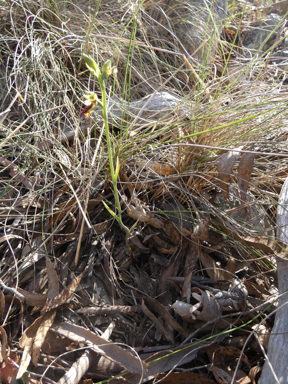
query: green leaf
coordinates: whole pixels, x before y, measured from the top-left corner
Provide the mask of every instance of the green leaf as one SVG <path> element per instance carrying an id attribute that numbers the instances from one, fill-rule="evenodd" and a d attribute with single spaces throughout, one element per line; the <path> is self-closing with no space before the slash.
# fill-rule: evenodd
<path id="1" fill-rule="evenodd" d="M 103 200 L 102 202 L 103 204 L 107 210 L 111 215 L 112 216 L 118 221 L 118 217 L 117 216 L 108 206 Z"/>

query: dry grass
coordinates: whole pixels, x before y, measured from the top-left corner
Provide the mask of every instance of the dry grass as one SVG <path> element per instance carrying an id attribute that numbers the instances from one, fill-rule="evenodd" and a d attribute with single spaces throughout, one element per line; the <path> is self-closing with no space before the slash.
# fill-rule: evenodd
<path id="1" fill-rule="evenodd" d="M 244 225 L 214 202 L 220 185 L 218 166 L 221 157 L 231 148 L 242 147 L 242 155 L 237 158 L 228 184 L 237 186 L 237 170 L 245 152 L 256 153 L 248 190 L 254 195 L 253 204 L 263 207 L 263 214 L 273 228 L 275 220 L 276 206 L 280 189 L 287 175 L 286 125 L 287 85 L 286 76 L 262 58 L 246 59 L 239 47 L 237 57 L 226 62 L 221 52 L 229 50 L 229 44 L 214 36 L 211 43 L 218 52 L 215 60 L 202 64 L 188 57 L 181 42 L 166 29 L 172 21 L 166 13 L 161 20 L 166 25 L 157 29 L 157 44 L 151 37 L 151 19 L 155 13 L 148 1 L 137 8 L 136 2 L 98 2 L 98 12 L 81 4 L 73 5 L 67 2 L 21 0 L 17 2 L 0 0 L 0 77 L 1 81 L 0 102 L 0 161 L 1 279 L 7 285 L 43 293 L 48 279 L 43 275 L 44 257 L 47 253 L 53 262 L 63 288 L 72 280 L 71 271 L 80 272 L 89 264 L 89 280 L 103 279 L 111 304 L 138 305 L 142 296 L 161 297 L 163 305 L 171 304 L 182 289 L 164 287 L 163 263 L 173 257 L 186 238 L 201 250 L 197 255 L 184 257 L 174 274 L 185 277 L 192 267 L 195 274 L 219 280 L 228 279 L 225 274 L 228 261 L 234 259 L 234 276 L 262 285 L 263 292 L 269 296 L 271 269 L 269 253 L 253 243 L 260 233 L 263 238 L 268 234 Z M 180 99 L 179 106 L 159 119 L 139 119 L 132 115 L 111 124 L 111 138 L 114 159 L 119 158 L 121 164 L 118 185 L 124 224 L 130 228 L 139 220 L 129 240 L 137 266 L 132 265 L 125 243 L 125 235 L 102 205 L 103 199 L 113 210 L 115 205 L 109 173 L 108 158 L 101 117 L 85 123 L 80 119 L 84 93 L 92 90 L 99 94 L 96 81 L 86 70 L 82 56 L 85 51 L 101 64 L 111 57 L 118 70 L 117 80 L 109 79 L 107 86 L 109 96 L 117 95 L 127 102 L 133 102 L 155 91 L 166 91 Z M 127 323 L 120 317 L 113 340 L 134 346 L 158 344 L 156 339 L 148 342 L 144 320 L 139 324 L 129 319 Z M 3 326 L 9 325 L 13 330 L 9 343 L 17 350 L 19 337 L 31 323 L 31 309 L 26 310 L 22 328 L 13 322 L 15 306 L 11 305 L 5 312 Z M 72 303 L 63 310 L 62 319 L 71 319 L 72 313 L 95 299 L 88 279 Z M 169 218 L 177 227 L 176 231 L 181 240 L 175 243 L 167 225 Z M 65 140 L 61 132 L 73 129 L 73 140 Z M 109 319 L 103 318 L 97 326 L 102 330 L 106 328 Z M 132 345 L 128 334 L 134 326 L 136 330 Z M 84 322 L 90 326 L 95 320 L 83 315 Z M 210 263 L 201 258 L 204 253 L 210 257 Z M 155 262 L 155 253 L 162 260 Z M 199 326 L 193 325 L 189 332 Z"/>

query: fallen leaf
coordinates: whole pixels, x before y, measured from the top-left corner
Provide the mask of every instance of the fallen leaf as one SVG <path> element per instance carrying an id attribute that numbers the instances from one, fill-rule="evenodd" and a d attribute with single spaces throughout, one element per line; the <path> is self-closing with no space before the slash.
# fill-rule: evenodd
<path id="1" fill-rule="evenodd" d="M 105 221 L 104 222 L 93 225 L 92 227 L 94 231 L 94 233 L 96 233 L 98 235 L 105 233 L 106 233 L 108 224 L 108 221 L 107 220 Z M 87 226 L 87 230 L 89 229 L 89 232 L 90 230 Z"/>
<path id="2" fill-rule="evenodd" d="M 188 251 L 189 253 L 189 241 L 185 238 L 184 237 L 181 243 L 180 243 L 174 253 L 170 258 L 168 266 L 167 266 L 162 269 L 158 288 L 158 294 L 160 295 L 164 293 L 167 289 L 167 285 L 169 284 L 168 279 L 168 277 L 177 275 L 179 269 L 182 262 L 185 258 L 187 254 Z M 160 298 L 163 299 L 163 297 Z M 171 302 L 170 300 L 169 303 Z"/>
<path id="3" fill-rule="evenodd" d="M 53 331 L 74 341 L 81 342 L 92 346 L 95 351 L 100 354 L 115 362 L 119 363 L 129 371 L 132 372 L 136 372 L 141 374 L 145 372 L 148 367 L 146 363 L 141 361 L 140 359 L 134 356 L 129 352 L 112 343 L 109 342 L 92 332 L 82 327 L 73 324 L 67 323 L 63 323 L 59 325 L 52 328 Z"/>
<path id="4" fill-rule="evenodd" d="M 0 378 L 6 380 L 8 384 L 9 384 L 15 381 L 12 380 L 15 379 L 17 375 L 18 369 L 13 363 L 11 359 L 9 359 L 7 360 L 2 362 L 0 370 Z"/>
<path id="5" fill-rule="evenodd" d="M 42 320 L 42 316 L 40 316 L 26 329 L 20 339 L 19 343 L 19 347 L 23 349 L 24 349 L 23 352 L 19 368 L 16 379 L 20 379 L 23 375 L 26 372 L 31 360 L 31 352 L 34 339 L 37 333 L 37 331 L 40 325 Z"/>
<path id="6" fill-rule="evenodd" d="M 190 268 L 187 273 L 185 277 L 184 283 L 183 286 L 182 295 L 182 299 L 184 299 L 186 298 L 187 303 L 190 303 L 191 295 L 191 284 L 193 275 L 193 271 L 192 268 Z"/>
<path id="7" fill-rule="evenodd" d="M 262 350 L 261 349 L 259 345 L 259 341 L 263 347 L 264 347 L 267 352 L 268 348 L 268 345 L 270 337 L 271 331 L 263 324 L 254 324 L 252 327 L 253 331 L 256 333 L 258 337 L 252 342 L 251 347 L 256 351 L 261 353 Z"/>
<path id="8" fill-rule="evenodd" d="M 203 265 L 204 266 L 207 273 L 211 279 L 216 281 L 220 279 L 220 272 L 218 267 L 217 269 L 217 265 L 215 260 L 209 255 L 205 252 L 201 251 L 203 252 L 199 252 L 200 260 Z"/>
<path id="9" fill-rule="evenodd" d="M 243 147 L 244 146 L 240 146 L 228 152 L 222 156 L 220 157 L 217 170 L 218 172 L 218 177 L 220 181 L 220 187 L 222 191 L 224 197 L 227 201 L 231 201 L 229 199 L 229 186 L 231 178 L 231 173 L 236 160 L 239 153 Z"/>
<path id="10" fill-rule="evenodd" d="M 138 199 L 135 195 L 133 195 L 130 200 L 128 205 L 127 206 L 127 211 L 128 215 L 132 217 L 132 218 L 141 222 L 149 224 L 157 228 L 162 228 L 164 227 L 164 223 L 159 219 L 151 212 L 149 210 L 141 201 L 142 200 Z"/>
<path id="11" fill-rule="evenodd" d="M 85 350 L 84 352 L 77 361 L 73 363 L 73 364 L 67 372 L 61 378 L 57 383 L 58 384 L 78 384 L 88 370 L 90 365 L 95 364 L 95 357 L 93 360 L 93 351 L 89 350 Z M 95 353 L 94 351 L 94 355 L 96 355 Z M 84 381 L 87 382 L 87 380 Z"/>
<path id="12" fill-rule="evenodd" d="M 43 294 L 35 293 L 28 292 L 18 287 L 17 290 L 17 291 L 23 295 L 25 299 L 25 303 L 29 306 L 33 306 L 42 307 L 44 306 L 47 300 L 47 294 Z"/>
<path id="13" fill-rule="evenodd" d="M 42 346 L 45 340 L 47 334 L 50 328 L 53 324 L 56 314 L 56 309 L 51 309 L 51 310 L 47 312 L 43 315 L 41 323 L 38 328 L 35 337 L 32 348 L 32 362 L 37 368 L 39 358 L 40 356 Z"/>
<path id="14" fill-rule="evenodd" d="M 0 330 L 1 346 L 1 355 L 3 360 L 6 361 L 7 359 L 7 355 L 6 351 L 7 345 L 7 335 L 5 329 L 1 326 L 0 325 Z"/>
<path id="15" fill-rule="evenodd" d="M 64 289 L 62 291 L 60 294 L 54 297 L 50 298 L 48 298 L 46 303 L 41 312 L 41 314 L 42 314 L 49 310 L 53 308 L 56 308 L 65 303 L 70 298 L 77 288 L 82 278 L 87 271 L 89 267 L 87 266 L 82 272 L 81 274 L 74 278 L 70 284 Z"/>
<path id="16" fill-rule="evenodd" d="M 163 374 L 156 376 L 156 380 L 162 384 L 176 384 L 174 383 L 181 384 L 215 384 L 215 382 L 208 378 L 204 376 L 197 373 L 191 372 L 187 371 L 189 372 L 173 372 L 169 374 Z"/>
<path id="17" fill-rule="evenodd" d="M 76 198 L 72 198 L 70 201 L 66 201 L 62 204 L 59 207 L 58 211 L 56 210 L 52 216 L 48 219 L 47 224 L 47 230 L 51 229 L 53 227 L 61 221 L 65 215 L 73 209 L 73 206 L 76 202 Z"/>
<path id="18" fill-rule="evenodd" d="M 4 311 L 5 309 L 5 297 L 3 293 L 2 289 L 0 289 L 0 322 L 2 323 Z"/>
<path id="19" fill-rule="evenodd" d="M 241 354 L 241 350 L 233 347 L 220 347 L 213 353 L 212 362 L 212 370 L 215 377 L 218 383 L 223 384 L 227 384 L 231 383 L 231 380 L 234 374 L 234 363 L 238 360 L 241 355 L 241 362 L 244 363 L 249 370 L 251 369 L 250 363 L 247 357 L 244 353 Z M 236 372 L 236 381 L 243 384 L 247 384 L 251 382 L 248 376 L 240 369 Z"/>
<path id="20" fill-rule="evenodd" d="M 221 307 L 216 299 L 212 297 L 209 291 L 205 291 L 195 287 L 192 290 L 192 296 L 196 302 L 194 305 L 183 302 L 177 300 L 172 306 L 172 307 L 181 317 L 185 322 L 193 323 L 196 321 L 201 321 L 208 322 L 216 319 L 220 317 L 222 313 Z"/>
<path id="21" fill-rule="evenodd" d="M 247 199 L 247 192 L 254 164 L 255 153 L 245 153 L 242 157 L 239 164 L 238 168 L 238 172 L 237 179 L 240 190 L 240 195 L 241 201 L 244 205 L 245 204 Z M 245 207 L 244 210 L 245 215 L 247 210 Z"/>
<path id="22" fill-rule="evenodd" d="M 21 170 L 19 170 L 17 166 L 10 161 L 5 158 L 1 157 L 0 159 L 0 163 L 5 167 L 7 167 L 10 171 L 10 176 L 19 182 L 20 182 L 28 189 L 33 189 L 33 186 L 31 182 L 30 181 Z"/>
<path id="23" fill-rule="evenodd" d="M 181 236 L 177 228 L 173 223 L 171 219 L 170 219 L 166 221 L 165 220 L 164 227 L 166 232 L 170 240 L 173 244 L 177 246 L 180 242 L 181 240 Z"/>
<path id="24" fill-rule="evenodd" d="M 180 315 L 183 321 L 190 323 L 195 323 L 195 322 L 194 318 L 193 320 L 190 312 L 191 307 L 192 309 L 192 304 L 187 303 L 182 301 L 176 300 L 175 303 L 170 306 L 174 309 L 176 313 Z"/>
<path id="25" fill-rule="evenodd" d="M 136 162 L 137 166 L 138 166 L 145 169 L 150 170 L 158 174 L 159 175 L 164 175 L 162 176 L 168 175 L 166 176 L 179 173 L 178 172 L 174 165 L 164 164 L 157 163 L 151 160 L 147 162 L 139 161 Z"/>
<path id="26" fill-rule="evenodd" d="M 167 331 L 167 330 L 157 318 L 147 307 L 144 302 L 144 299 L 142 299 L 141 307 L 144 314 L 151 320 L 153 324 L 158 326 L 162 331 L 162 332 L 165 336 L 166 339 L 170 341 L 174 346 L 175 344 L 175 342 L 172 333 Z"/>
<path id="27" fill-rule="evenodd" d="M 159 374 L 166 372 L 176 367 L 190 362 L 196 358 L 198 351 L 207 346 L 208 345 L 204 342 L 201 344 L 197 344 L 197 346 L 191 345 L 184 347 L 176 348 L 172 350 L 168 350 L 156 353 L 145 360 L 145 363 L 149 363 L 148 369 L 143 375 L 139 374 L 134 374 L 130 373 L 121 378 L 114 379 L 108 383 L 110 384 L 135 384 L 144 383 L 155 378 Z"/>
<path id="28" fill-rule="evenodd" d="M 260 379 L 260 374 L 263 368 L 264 367 L 261 367 L 257 365 L 257 366 L 252 367 L 250 370 L 249 375 L 250 380 L 251 378 L 252 384 L 254 384 L 258 383 L 259 377 Z"/>
<path id="29" fill-rule="evenodd" d="M 130 241 L 140 249 L 144 251 L 149 251 L 150 249 L 144 246 L 141 242 L 141 241 L 137 235 L 136 235 L 129 237 L 129 243 Z"/>
<path id="30" fill-rule="evenodd" d="M 45 255 L 46 266 L 47 270 L 48 283 L 48 287 L 47 300 L 52 299 L 59 294 L 59 281 L 57 273 L 55 269 L 54 268 L 53 263 L 52 263 L 47 255 Z"/>
<path id="31" fill-rule="evenodd" d="M 157 313 L 176 331 L 180 333 L 186 338 L 189 336 L 189 331 L 184 330 L 170 314 L 161 303 L 157 300 L 156 299 L 147 297 L 148 298 L 144 298 L 144 301 L 147 307 L 148 307 Z"/>
<path id="32" fill-rule="evenodd" d="M 195 287 L 192 290 L 192 297 L 198 301 L 197 305 L 193 305 L 190 311 L 192 317 L 195 317 L 195 320 L 200 320 L 206 322 L 208 322 L 221 316 L 222 311 L 218 302 L 211 294 L 209 291 L 205 291 Z"/>
<path id="33" fill-rule="evenodd" d="M 265 253 L 270 255 L 273 254 L 278 257 L 282 259 L 288 259 L 288 245 L 284 242 L 277 239 L 277 241 L 273 239 L 266 236 L 249 236 L 241 235 L 232 230 L 228 228 L 222 220 L 218 216 L 214 219 L 219 223 L 219 227 L 226 235 L 230 236 L 236 240 L 247 246 L 252 247 Z"/>

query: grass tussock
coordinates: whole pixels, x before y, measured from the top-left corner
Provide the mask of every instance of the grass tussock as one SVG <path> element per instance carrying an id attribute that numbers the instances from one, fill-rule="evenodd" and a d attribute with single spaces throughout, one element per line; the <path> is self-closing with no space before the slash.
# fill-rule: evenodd
<path id="1" fill-rule="evenodd" d="M 179 9 L 172 8 L 166 12 L 161 0 L 153 9 L 153 2 L 97 1 L 92 8 L 89 2 L 5 0 L 0 2 L 0 136 L 0 197 L 1 243 L 0 277 L 5 284 L 39 293 L 47 290 L 47 277 L 40 277 L 48 254 L 64 287 L 70 282 L 71 271 L 81 272 L 89 260 L 89 276 L 103 279 L 111 305 L 137 305 L 142 296 L 163 297 L 162 304 L 169 305 L 181 289 L 167 288 L 163 269 L 187 240 L 193 243 L 194 256 L 184 257 L 172 274 L 186 276 L 191 268 L 200 276 L 229 281 L 229 274 L 254 283 L 257 277 L 265 294 L 269 294 L 272 265 L 267 253 L 259 244 L 272 239 L 275 225 L 276 205 L 281 187 L 288 174 L 286 140 L 287 81 L 285 72 L 280 70 L 263 55 L 249 56 L 237 38 L 224 39 L 221 29 L 215 29 L 216 20 L 207 28 L 198 52 L 191 59 L 187 50 L 196 40 L 182 42 L 177 27 L 172 21 Z M 84 121 L 80 116 L 84 106 L 84 94 L 94 91 L 101 100 L 101 90 L 96 80 L 87 69 L 82 56 L 85 52 L 101 67 L 109 58 L 118 70 L 117 75 L 106 80 L 109 119 L 111 156 L 109 160 L 103 118 L 99 108 L 92 119 Z M 139 114 L 139 109 L 130 110 L 136 101 L 157 92 L 166 92 L 175 97 L 173 106 L 162 113 Z M 228 186 L 238 188 L 240 178 L 244 183 L 237 207 L 225 206 L 217 200 L 222 190 L 227 192 Z M 225 177 L 219 173 L 219 164 L 227 153 L 236 147 L 240 151 L 229 172 L 224 166 Z M 79 310 L 92 292 L 83 288 L 72 307 L 62 312 L 63 319 L 71 318 L 69 311 Z M 251 223 L 250 208 L 255 205 L 260 207 L 268 225 L 256 228 Z M 110 171 L 111 159 L 115 168 L 119 160 L 117 184 L 121 213 L 117 207 Z M 243 19 L 243 9 L 235 7 L 234 15 L 225 24 L 233 23 L 237 30 Z M 129 232 L 125 233 L 108 209 L 119 215 Z M 14 335 L 10 341 L 16 346 L 21 329 L 13 323 Z M 116 331 L 127 335 L 132 326 L 123 322 Z M 114 118 L 112 105 L 117 98 L 121 114 Z M 10 324 L 13 307 L 9 307 L 3 325 Z M 117 335 L 114 340 L 129 343 L 128 336 Z M 245 154 L 253 155 L 244 166 L 240 164 Z M 239 219 L 232 213 L 243 209 L 245 214 Z M 226 272 L 227 262 L 233 259 L 234 267 Z M 141 324 L 138 335 L 147 332 Z M 99 328 L 104 329 L 108 322 L 103 320 Z M 244 172 L 252 165 L 250 175 Z"/>

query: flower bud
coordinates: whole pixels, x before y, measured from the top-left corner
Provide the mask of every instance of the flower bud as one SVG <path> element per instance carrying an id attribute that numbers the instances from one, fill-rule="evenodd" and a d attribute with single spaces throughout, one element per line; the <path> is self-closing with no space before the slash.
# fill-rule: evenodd
<path id="1" fill-rule="evenodd" d="M 107 75 L 111 75 L 112 73 L 112 65 L 111 60 L 107 60 L 109 61 L 106 61 L 102 68 L 102 72 Z"/>
<path id="2" fill-rule="evenodd" d="M 85 54 L 83 54 L 83 57 L 85 61 L 87 67 L 92 74 L 98 78 L 101 74 L 98 64 L 89 56 L 88 56 Z"/>

